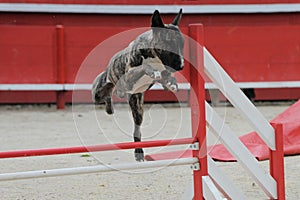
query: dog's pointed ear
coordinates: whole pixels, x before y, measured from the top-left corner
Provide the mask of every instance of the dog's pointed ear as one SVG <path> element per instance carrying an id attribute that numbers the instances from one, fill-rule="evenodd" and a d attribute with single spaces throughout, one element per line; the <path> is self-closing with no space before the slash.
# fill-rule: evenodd
<path id="1" fill-rule="evenodd" d="M 161 18 L 160 14 L 158 10 L 155 10 L 155 11 L 152 16 L 151 23 L 151 27 L 158 27 L 163 28 L 164 26 L 164 24 Z"/>
<path id="2" fill-rule="evenodd" d="M 182 15 L 182 9 L 180 9 L 179 13 L 177 15 L 174 19 L 172 23 L 173 25 L 178 26 L 180 22 Z"/>

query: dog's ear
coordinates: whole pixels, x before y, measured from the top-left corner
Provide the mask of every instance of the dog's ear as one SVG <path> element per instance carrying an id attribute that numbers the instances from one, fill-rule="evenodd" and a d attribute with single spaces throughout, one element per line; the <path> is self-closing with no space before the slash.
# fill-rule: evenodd
<path id="1" fill-rule="evenodd" d="M 180 22 L 182 15 L 182 9 L 180 9 L 179 13 L 177 15 L 174 19 L 172 23 L 173 25 L 178 26 Z"/>
<path id="2" fill-rule="evenodd" d="M 163 28 L 164 26 L 164 24 L 161 18 L 160 14 L 158 10 L 155 10 L 155 11 L 152 16 L 151 23 L 151 27 L 158 27 Z"/>

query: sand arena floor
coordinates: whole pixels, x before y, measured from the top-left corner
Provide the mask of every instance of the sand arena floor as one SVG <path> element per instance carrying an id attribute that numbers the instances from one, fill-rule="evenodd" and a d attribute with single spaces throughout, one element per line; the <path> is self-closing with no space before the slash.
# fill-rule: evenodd
<path id="1" fill-rule="evenodd" d="M 132 141 L 132 130 L 133 126 L 130 112 L 126 104 L 115 105 L 115 116 L 107 116 L 101 107 L 96 108 L 92 105 L 83 105 L 69 106 L 64 110 L 57 111 L 54 106 L 0 106 L 0 120 L 1 126 L 0 135 L 0 151 L 23 149 L 28 149 L 100 144 Z M 117 200 L 132 199 L 164 199 L 180 199 L 192 181 L 192 172 L 189 166 L 182 166 L 178 167 L 166 167 L 148 170 L 122 171 L 82 175 L 57 177 L 0 182 L 0 199 L 7 200 L 27 200 L 62 199 L 66 200 L 107 199 Z M 8 159 L 1 159 L 0 173 L 33 170 L 50 169 L 93 165 L 102 164 L 108 165 L 127 162 L 134 162 L 133 150 L 83 154 L 63 155 Z M 144 121 L 142 129 L 144 140 L 167 139 L 185 137 L 190 137 L 190 109 L 186 105 L 180 106 L 176 104 L 146 104 L 145 109 Z M 226 163 L 218 162 L 217 165 L 228 174 L 240 189 L 251 199 L 263 199 L 267 198 L 254 182 L 237 163 Z M 292 200 L 300 198 L 300 175 L 299 171 L 300 165 L 300 156 L 285 157 L 285 168 L 286 198 Z M 225 122 L 234 130 L 237 135 L 243 135 L 253 130 L 236 110 L 229 106 L 215 108 L 225 118 Z M 269 121 L 287 108 L 291 103 L 272 103 L 270 104 L 259 104 L 258 108 Z M 185 148 L 185 146 L 169 147 L 145 149 L 146 154 Z M 213 144 L 218 143 L 218 140 L 209 134 L 208 143 Z M 268 161 L 261 161 L 261 166 L 268 171 Z"/>

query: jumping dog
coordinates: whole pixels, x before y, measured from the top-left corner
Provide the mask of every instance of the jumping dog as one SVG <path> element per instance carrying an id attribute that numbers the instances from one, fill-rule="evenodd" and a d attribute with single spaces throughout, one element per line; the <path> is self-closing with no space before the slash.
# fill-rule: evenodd
<path id="1" fill-rule="evenodd" d="M 106 112 L 113 115 L 112 96 L 113 93 L 122 98 L 126 96 L 130 106 L 135 124 L 133 136 L 135 142 L 141 141 L 141 133 L 140 129 L 143 119 L 143 110 L 144 92 L 152 87 L 155 82 L 161 83 L 164 88 L 173 92 L 178 90 L 176 79 L 174 77 L 174 72 L 182 70 L 184 66 L 183 52 L 184 44 L 184 39 L 178 27 L 182 14 L 182 8 L 179 12 L 171 24 L 164 24 L 161 18 L 159 11 L 154 12 L 151 19 L 151 29 L 141 34 L 124 49 L 114 55 L 111 59 L 106 70 L 99 74 L 94 80 L 92 90 L 92 97 L 95 104 L 101 104 L 105 103 Z M 143 149 L 137 148 L 135 151 L 135 159 L 138 161 L 144 161 L 144 156 Z"/>

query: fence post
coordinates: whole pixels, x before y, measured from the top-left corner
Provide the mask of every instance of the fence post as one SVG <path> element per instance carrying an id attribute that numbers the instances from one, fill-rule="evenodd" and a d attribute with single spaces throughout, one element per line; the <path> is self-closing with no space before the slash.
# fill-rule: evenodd
<path id="1" fill-rule="evenodd" d="M 64 84 L 65 82 L 65 57 L 64 30 L 64 26 L 62 25 L 57 25 L 56 28 L 56 53 L 57 59 L 56 70 L 57 78 L 56 82 L 59 84 Z M 64 109 L 65 105 L 65 91 L 57 91 L 56 94 L 56 103 L 57 109 Z"/>
<path id="2" fill-rule="evenodd" d="M 189 38 L 190 66 L 190 82 L 191 86 L 190 95 L 191 119 L 192 123 L 192 136 L 199 145 L 199 150 L 193 150 L 193 157 L 198 158 L 200 165 L 200 169 L 194 171 L 194 200 L 203 199 L 203 193 L 202 176 L 206 176 L 208 174 L 207 159 L 206 133 L 205 103 L 205 98 L 204 81 L 201 75 L 205 74 L 204 73 L 203 41 L 203 28 L 202 24 L 190 24 L 189 27 L 189 36 L 192 38 Z"/>
<path id="3" fill-rule="evenodd" d="M 270 150 L 270 173 L 271 175 L 275 180 L 277 184 L 277 199 L 280 200 L 284 200 L 285 198 L 285 190 L 284 171 L 284 160 L 283 141 L 283 124 L 279 123 L 271 123 L 275 131 L 275 140 L 276 150 Z"/>

